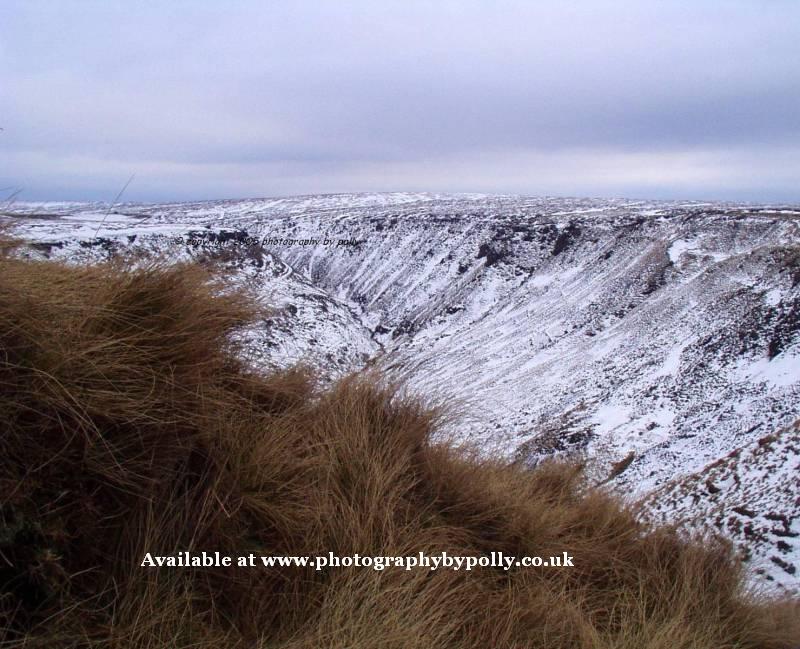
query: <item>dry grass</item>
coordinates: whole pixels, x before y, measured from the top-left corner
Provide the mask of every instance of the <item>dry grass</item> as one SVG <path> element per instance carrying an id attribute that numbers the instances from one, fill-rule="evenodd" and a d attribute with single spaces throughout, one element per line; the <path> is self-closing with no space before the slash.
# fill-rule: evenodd
<path id="1" fill-rule="evenodd" d="M 743 590 L 741 571 L 725 544 L 684 540 L 673 530 L 648 528 L 614 498 L 586 487 L 577 468 L 552 464 L 534 471 L 476 459 L 429 440 L 437 415 L 381 386 L 374 376 L 354 376 L 322 392 L 307 372 L 295 370 L 264 377 L 248 374 L 229 345 L 230 333 L 252 315 L 248 300 L 217 288 L 212 278 L 196 267 L 151 267 L 132 272 L 110 265 L 79 269 L 4 257 L 0 265 L 0 647 L 167 649 L 249 647 L 265 649 L 476 648 L 506 647 L 652 649 L 790 648 L 800 642 L 796 603 L 760 601 Z M 422 552 L 473 555 L 497 550 L 516 555 L 573 554 L 575 568 L 453 571 L 343 569 L 146 569 L 139 567 L 144 553 L 167 554 L 182 550 L 292 555 L 317 554 L 407 555 Z"/>

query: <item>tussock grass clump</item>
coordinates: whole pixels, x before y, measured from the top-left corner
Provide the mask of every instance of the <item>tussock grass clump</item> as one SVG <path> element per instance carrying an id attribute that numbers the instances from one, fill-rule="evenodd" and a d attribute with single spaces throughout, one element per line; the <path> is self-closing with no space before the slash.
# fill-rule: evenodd
<path id="1" fill-rule="evenodd" d="M 475 458 L 430 440 L 438 415 L 391 390 L 371 375 L 352 376 L 322 391 L 308 371 L 295 370 L 263 376 L 250 372 L 237 358 L 230 334 L 254 315 L 247 298 L 220 287 L 206 272 L 194 266 L 150 266 L 131 271 L 111 264 L 84 268 L 20 260 L 4 254 L 0 264 L 0 647 L 90 647 L 160 649 L 242 647 L 286 649 L 521 647 L 564 648 L 789 648 L 800 640 L 796 604 L 761 600 L 743 590 L 741 570 L 726 544 L 685 540 L 673 529 L 645 527 L 632 511 L 607 494 L 586 487 L 577 467 L 553 464 L 532 470 Z M 473 571 L 334 568 L 319 572 L 309 568 L 141 568 L 144 553 L 166 555 L 186 550 L 285 555 L 374 555 L 451 554 L 574 555 L 575 568 L 477 569 Z"/>

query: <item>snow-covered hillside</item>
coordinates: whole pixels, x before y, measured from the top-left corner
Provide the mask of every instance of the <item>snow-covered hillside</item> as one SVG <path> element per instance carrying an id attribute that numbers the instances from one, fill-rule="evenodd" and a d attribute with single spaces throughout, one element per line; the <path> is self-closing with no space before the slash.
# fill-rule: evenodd
<path id="1" fill-rule="evenodd" d="M 371 362 L 407 379 L 411 389 L 450 397 L 463 416 L 447 433 L 527 463 L 556 452 L 587 453 L 611 486 L 648 498 L 653 515 L 718 529 L 732 537 L 769 580 L 797 589 L 800 582 L 800 471 L 795 423 L 800 417 L 800 208 L 717 204 L 416 194 L 365 194 L 183 204 L 106 206 L 82 204 L 17 204 L 9 211 L 21 234 L 35 241 L 31 254 L 79 260 L 123 252 L 164 252 L 172 257 L 218 257 L 276 307 L 254 338 L 256 361 L 283 364 L 305 358 L 333 375 Z M 753 534 L 730 520 L 749 511 L 760 526 Z"/>

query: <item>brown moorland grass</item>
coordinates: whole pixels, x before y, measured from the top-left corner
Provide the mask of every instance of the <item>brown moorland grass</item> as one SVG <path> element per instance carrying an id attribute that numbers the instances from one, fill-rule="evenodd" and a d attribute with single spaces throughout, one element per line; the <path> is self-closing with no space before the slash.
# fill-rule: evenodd
<path id="1" fill-rule="evenodd" d="M 384 386 L 375 375 L 356 375 L 321 390 L 310 373 L 299 369 L 263 376 L 250 372 L 238 359 L 230 334 L 254 315 L 250 302 L 195 266 L 152 266 L 129 270 L 117 264 L 78 268 L 14 258 L 3 244 L 0 265 L 0 647 L 166 649 L 245 647 L 262 649 L 477 648 L 505 647 L 651 649 L 791 648 L 800 643 L 797 602 L 766 600 L 746 591 L 741 570 L 729 547 L 716 540 L 687 540 L 674 529 L 650 527 L 638 521 L 636 511 L 604 492 L 586 487 L 577 466 L 551 464 L 532 470 L 475 457 L 431 440 L 438 414 Z M 145 552 L 164 555 L 184 550 L 287 555 L 409 555 L 421 552 L 472 555 L 497 551 L 515 555 L 574 555 L 575 568 L 455 571 L 281 568 L 220 568 L 150 569 L 139 567 Z"/>

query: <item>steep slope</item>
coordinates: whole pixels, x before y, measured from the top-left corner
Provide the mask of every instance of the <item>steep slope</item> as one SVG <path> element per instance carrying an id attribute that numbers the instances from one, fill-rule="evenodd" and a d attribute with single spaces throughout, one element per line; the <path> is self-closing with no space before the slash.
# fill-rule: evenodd
<path id="1" fill-rule="evenodd" d="M 110 214 L 98 205 L 19 206 L 15 211 L 26 235 L 38 240 L 40 253 L 73 258 L 78 249 L 98 254 L 150 246 L 174 256 L 228 252 L 229 262 L 264 291 L 281 294 L 288 311 L 258 334 L 256 348 L 270 352 L 270 344 L 284 345 L 279 363 L 303 358 L 323 365 L 331 353 L 343 369 L 355 368 L 369 356 L 388 371 L 407 378 L 411 389 L 455 398 L 463 417 L 449 434 L 531 464 L 554 452 L 584 453 L 593 458 L 600 476 L 626 492 L 643 495 L 695 473 L 793 422 L 800 414 L 800 211 L 790 207 L 506 197 L 403 195 L 345 195 L 189 204 L 119 206 Z M 767 511 L 771 486 L 754 464 L 742 463 L 741 481 L 755 484 L 750 506 Z M 797 485 L 796 469 L 789 460 L 775 464 L 781 478 Z M 775 580 L 794 587 L 798 578 L 787 567 Z M 794 502 L 784 514 L 794 521 L 800 507 Z M 256 259 L 271 260 L 260 268 Z"/>
<path id="2" fill-rule="evenodd" d="M 735 542 L 745 560 L 754 563 L 753 568 L 768 580 L 782 584 L 787 582 L 787 576 L 796 577 L 800 565 L 798 548 L 800 535 L 800 519 L 797 514 L 800 497 L 800 420 L 792 426 L 763 437 L 735 450 L 696 473 L 671 481 L 648 496 L 646 502 L 654 520 L 678 522 L 697 530 L 714 528 Z"/>
<path id="3" fill-rule="evenodd" d="M 0 645 L 5 649 L 499 649 L 721 649 L 795 649 L 800 641 L 800 600 L 758 597 L 746 590 L 742 566 L 723 543 L 685 539 L 671 527 L 648 524 L 618 498 L 586 484 L 582 472 L 567 462 L 534 468 L 478 458 L 430 439 L 440 417 L 418 402 L 383 388 L 372 373 L 357 374 L 323 388 L 312 372 L 285 371 L 258 373 L 246 367 L 231 335 L 260 311 L 239 290 L 195 264 L 95 264 L 85 267 L 27 261 L 8 254 L 14 248 L 0 239 L 0 543 Z"/>

